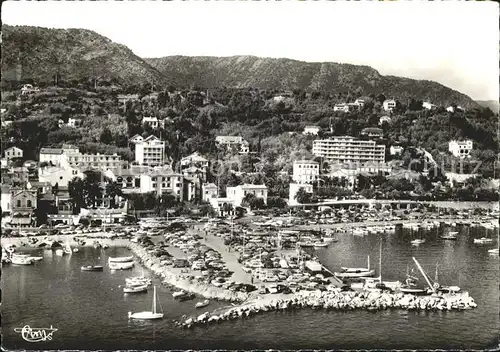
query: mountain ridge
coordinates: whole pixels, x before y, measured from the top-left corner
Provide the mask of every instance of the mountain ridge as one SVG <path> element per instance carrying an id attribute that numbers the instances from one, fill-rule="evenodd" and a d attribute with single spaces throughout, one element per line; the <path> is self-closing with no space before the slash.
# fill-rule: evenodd
<path id="1" fill-rule="evenodd" d="M 93 31 L 85 29 L 56 29 L 39 27 L 3 25 L 2 30 L 2 81 L 30 80 L 50 82 L 56 74 L 66 80 L 96 79 L 121 84 L 141 84 L 153 82 L 158 85 L 173 85 L 183 87 L 195 86 L 205 88 L 225 86 L 235 88 L 252 88 L 283 91 L 298 89 L 310 92 L 317 91 L 333 94 L 348 93 L 352 97 L 383 94 L 388 98 L 392 97 L 405 103 L 410 99 L 429 101 L 437 105 L 446 106 L 455 103 L 467 108 L 477 106 L 476 102 L 466 95 L 434 81 L 382 75 L 375 69 L 369 66 L 330 62 L 307 62 L 286 58 L 263 58 L 251 55 L 240 55 L 224 57 L 175 55 L 158 58 L 142 58 L 133 53 L 129 48 Z"/>

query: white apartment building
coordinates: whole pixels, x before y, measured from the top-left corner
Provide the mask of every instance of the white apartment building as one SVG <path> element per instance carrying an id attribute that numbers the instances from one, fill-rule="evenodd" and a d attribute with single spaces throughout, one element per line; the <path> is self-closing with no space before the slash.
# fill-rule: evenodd
<path id="1" fill-rule="evenodd" d="M 464 158 L 466 157 L 470 157 L 470 153 L 473 149 L 473 143 L 471 140 L 459 141 L 453 140 L 449 142 L 449 151 L 456 157 Z"/>
<path id="2" fill-rule="evenodd" d="M 183 200 L 183 184 L 184 180 L 182 175 L 174 173 L 172 169 L 168 168 L 155 168 L 145 173 L 140 175 L 140 185 L 141 193 L 155 192 L 158 196 L 165 193 L 170 193 L 176 196 L 181 200 Z"/>
<path id="3" fill-rule="evenodd" d="M 23 150 L 17 147 L 9 147 L 11 148 L 7 148 L 4 152 L 5 156 L 6 159 L 21 158 L 23 157 Z"/>
<path id="4" fill-rule="evenodd" d="M 294 161 L 293 166 L 293 175 L 292 177 L 293 181 L 300 184 L 305 183 L 311 183 L 315 182 L 318 178 L 320 173 L 319 167 L 319 163 L 315 161 L 305 160 L 301 160 L 297 161 Z"/>
<path id="5" fill-rule="evenodd" d="M 218 188 L 215 184 L 211 183 L 207 183 L 202 185 L 202 200 L 205 201 L 209 202 L 211 198 L 217 198 L 218 196 Z"/>
<path id="6" fill-rule="evenodd" d="M 313 193 L 313 186 L 312 184 L 308 184 L 290 183 L 289 186 L 289 200 L 288 205 L 298 205 L 299 203 L 295 198 L 297 193 L 301 188 L 305 190 L 305 192 L 309 193 Z"/>
<path id="7" fill-rule="evenodd" d="M 319 140 L 315 140 L 313 143 L 313 153 L 314 155 L 323 157 L 330 162 L 343 163 L 385 162 L 385 145 L 377 145 L 375 141 L 367 140 L 359 140 L 349 136 L 337 136 L 329 139 Z"/>
<path id="8" fill-rule="evenodd" d="M 161 140 L 155 136 L 151 135 L 142 141 L 135 142 L 135 161 L 139 163 L 139 165 L 156 166 L 165 164 L 165 142 Z"/>
<path id="9" fill-rule="evenodd" d="M 63 150 L 60 148 L 41 148 L 39 155 L 39 162 L 41 163 L 46 162 L 55 166 L 59 166 L 63 164 L 67 161 L 67 156 L 63 154 Z"/>
<path id="10" fill-rule="evenodd" d="M 243 184 L 239 186 L 233 187 L 226 187 L 226 197 L 234 201 L 234 206 L 241 206 L 244 199 L 247 194 L 253 194 L 255 197 L 263 199 L 265 204 L 267 204 L 267 197 L 268 191 L 267 187 L 264 185 Z"/>
<path id="11" fill-rule="evenodd" d="M 104 170 L 111 168 L 117 168 L 122 166 L 124 162 L 119 155 L 115 154 L 111 155 L 96 153 L 98 154 L 82 154 L 79 149 L 65 144 L 62 148 L 41 148 L 39 156 L 39 163 L 46 162 L 50 164 L 64 168 L 70 167 L 75 168 L 75 167 L 82 168 L 92 168 Z"/>
<path id="12" fill-rule="evenodd" d="M 316 126 L 306 126 L 304 129 L 303 134 L 306 135 L 318 135 L 319 131 L 320 131 L 320 127 Z"/>
<path id="13" fill-rule="evenodd" d="M 386 111 L 392 111 L 396 106 L 396 101 L 392 99 L 388 99 L 383 102 L 383 109 Z"/>
<path id="14" fill-rule="evenodd" d="M 197 152 L 195 152 L 190 155 L 181 159 L 181 167 L 186 167 L 195 166 L 201 168 L 208 168 L 208 164 L 209 164 L 208 160 L 202 156 Z"/>

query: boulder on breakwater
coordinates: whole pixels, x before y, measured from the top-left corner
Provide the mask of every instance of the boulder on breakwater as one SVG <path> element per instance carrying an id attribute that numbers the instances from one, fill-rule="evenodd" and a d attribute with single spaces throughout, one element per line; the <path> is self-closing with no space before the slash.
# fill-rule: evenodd
<path id="1" fill-rule="evenodd" d="M 150 254 L 142 247 L 139 244 L 131 243 L 127 246 L 138 258 L 141 263 L 155 274 L 162 278 L 164 284 L 176 287 L 185 291 L 194 293 L 208 299 L 222 300 L 234 302 L 241 302 L 247 300 L 250 296 L 246 293 L 240 292 L 236 292 L 209 284 L 195 281 L 174 273 L 170 271 L 168 267 L 160 263 L 160 259 Z"/>
<path id="2" fill-rule="evenodd" d="M 300 291 L 293 295 L 270 300 L 261 301 L 257 300 L 244 306 L 233 307 L 219 315 L 211 315 L 205 312 L 203 317 L 190 318 L 180 323 L 180 327 L 191 328 L 195 326 L 251 316 L 262 312 L 289 309 L 296 309 L 306 307 L 312 308 L 335 309 L 347 310 L 352 309 L 365 309 L 373 311 L 391 308 L 411 310 L 453 310 L 472 309 L 478 306 L 472 297 L 465 293 L 436 296 L 415 296 L 410 294 L 396 293 L 385 293 L 373 291 L 345 292 L 338 290 L 325 292 L 319 291 Z"/>

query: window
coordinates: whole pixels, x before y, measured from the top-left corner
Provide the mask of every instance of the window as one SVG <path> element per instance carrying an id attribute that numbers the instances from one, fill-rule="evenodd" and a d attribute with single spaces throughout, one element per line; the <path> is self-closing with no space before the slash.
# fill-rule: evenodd
<path id="1" fill-rule="evenodd" d="M 31 200 L 27 200 L 27 207 L 32 207 L 32 201 Z"/>
<path id="2" fill-rule="evenodd" d="M 17 200 L 17 204 L 16 202 L 17 206 L 17 207 L 21 207 L 21 200 Z"/>

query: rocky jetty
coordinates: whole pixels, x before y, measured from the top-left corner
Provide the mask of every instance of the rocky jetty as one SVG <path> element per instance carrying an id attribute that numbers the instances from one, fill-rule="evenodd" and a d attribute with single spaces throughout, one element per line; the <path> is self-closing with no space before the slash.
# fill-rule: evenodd
<path id="1" fill-rule="evenodd" d="M 396 293 L 384 293 L 375 291 L 345 292 L 339 291 L 300 291 L 292 295 L 275 299 L 269 299 L 257 300 L 249 304 L 229 308 L 222 313 L 216 314 L 205 313 L 197 317 L 191 317 L 177 323 L 180 327 L 189 328 L 199 325 L 217 323 L 234 319 L 248 317 L 262 312 L 286 310 L 305 308 L 345 310 L 364 309 L 371 310 L 394 309 L 417 310 L 439 310 L 443 311 L 471 309 L 477 306 L 473 298 L 469 296 L 467 292 L 456 294 L 452 294 L 425 296 L 415 296 L 410 294 Z"/>
<path id="2" fill-rule="evenodd" d="M 212 285 L 200 282 L 185 275 L 173 273 L 169 267 L 160 263 L 160 259 L 148 253 L 140 244 L 130 243 L 128 247 L 138 258 L 143 265 L 160 277 L 161 277 L 164 284 L 173 286 L 183 290 L 197 294 L 208 299 L 222 300 L 234 302 L 241 302 L 246 300 L 250 297 L 248 294 L 241 292 L 233 292 L 233 291 Z"/>

